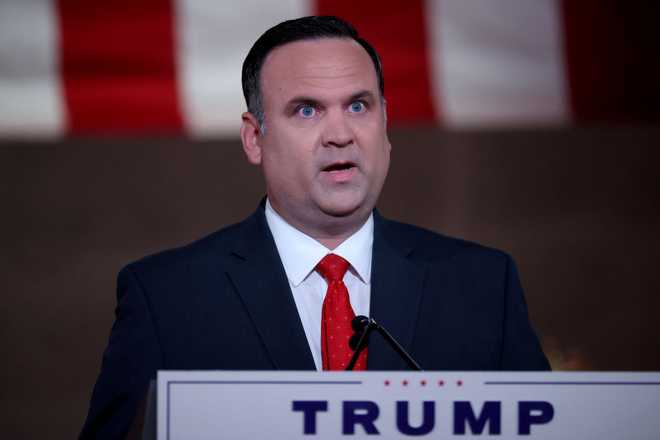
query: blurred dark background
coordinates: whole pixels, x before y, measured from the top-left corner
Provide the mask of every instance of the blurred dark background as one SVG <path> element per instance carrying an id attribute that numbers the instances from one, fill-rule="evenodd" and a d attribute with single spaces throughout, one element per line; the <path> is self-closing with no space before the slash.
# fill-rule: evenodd
<path id="1" fill-rule="evenodd" d="M 518 262 L 533 322 L 556 370 L 660 370 L 658 309 L 660 245 L 660 222 L 658 172 L 660 129 L 648 125 L 541 130 L 449 132 L 429 127 L 400 128 L 391 133 L 393 148 L 391 172 L 378 206 L 385 215 L 445 233 L 507 250 Z M 0 332 L 5 353 L 2 371 L 1 411 L 7 416 L 1 430 L 15 438 L 26 432 L 26 424 L 41 423 L 48 438 L 71 438 L 82 424 L 113 318 L 116 273 L 126 263 L 162 249 L 185 244 L 252 213 L 264 192 L 260 171 L 246 163 L 238 141 L 194 141 L 181 138 L 115 139 L 76 139 L 47 143 L 6 141 L 0 145 L 0 231 L 3 303 Z"/>

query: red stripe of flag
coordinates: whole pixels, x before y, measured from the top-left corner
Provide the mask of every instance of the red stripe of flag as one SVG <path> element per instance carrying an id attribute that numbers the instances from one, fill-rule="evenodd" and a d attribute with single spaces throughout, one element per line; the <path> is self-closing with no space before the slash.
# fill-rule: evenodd
<path id="1" fill-rule="evenodd" d="M 592 0 L 563 0 L 562 5 L 565 33 L 565 47 L 570 88 L 571 106 L 577 122 L 654 121 L 660 120 L 660 43 L 655 2 L 627 2 Z"/>
<path id="2" fill-rule="evenodd" d="M 424 15 L 424 2 L 419 0 L 404 2 L 396 0 L 317 0 L 316 14 L 325 15 L 334 15 L 345 19 L 352 23 L 363 37 L 373 45 L 381 56 L 385 78 L 385 93 L 388 103 L 388 120 L 396 122 L 432 122 L 437 120 L 437 114 L 433 104 L 430 82 L 430 63 L 428 56 L 426 25 Z"/>
<path id="3" fill-rule="evenodd" d="M 180 132 L 183 125 L 178 101 L 174 54 L 173 8 L 169 0 L 114 0 L 110 2 L 100 2 L 85 0 L 58 0 L 61 46 L 61 67 L 68 114 L 69 132 L 75 134 L 123 134 Z"/>

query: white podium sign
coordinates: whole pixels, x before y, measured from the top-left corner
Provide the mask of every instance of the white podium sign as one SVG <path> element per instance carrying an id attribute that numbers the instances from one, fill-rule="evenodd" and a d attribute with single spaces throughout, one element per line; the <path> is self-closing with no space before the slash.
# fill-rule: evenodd
<path id="1" fill-rule="evenodd" d="M 541 373 L 513 372 L 497 373 L 453 372 L 280 372 L 211 371 L 199 372 L 162 371 L 158 373 L 157 402 L 157 435 L 159 440 L 248 439 L 318 439 L 365 438 L 402 439 L 412 437 L 434 439 L 464 438 L 586 439 L 660 440 L 660 373 Z"/>

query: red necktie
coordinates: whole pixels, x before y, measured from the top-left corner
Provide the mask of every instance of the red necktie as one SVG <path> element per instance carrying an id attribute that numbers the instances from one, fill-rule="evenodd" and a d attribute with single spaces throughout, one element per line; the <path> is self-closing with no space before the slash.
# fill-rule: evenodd
<path id="1" fill-rule="evenodd" d="M 351 306 L 347 288 L 342 280 L 349 266 L 348 262 L 338 255 L 328 254 L 317 264 L 317 270 L 328 283 L 328 289 L 323 303 L 322 314 L 321 342 L 323 365 L 323 370 L 344 370 L 348 364 L 353 354 L 353 350 L 349 346 L 349 340 L 353 333 L 351 322 L 355 316 L 354 312 Z M 366 370 L 367 351 L 365 348 L 360 355 L 353 370 Z"/>

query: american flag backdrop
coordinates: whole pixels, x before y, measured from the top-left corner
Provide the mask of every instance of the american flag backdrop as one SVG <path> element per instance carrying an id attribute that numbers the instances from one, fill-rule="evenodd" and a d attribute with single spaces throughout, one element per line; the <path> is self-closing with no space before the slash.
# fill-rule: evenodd
<path id="1" fill-rule="evenodd" d="M 244 105 L 240 84 L 240 66 L 250 46 L 265 29 L 282 20 L 310 14 L 332 14 L 348 19 L 375 45 L 383 57 L 390 124 L 431 124 L 449 128 L 528 127 L 627 121 L 659 121 L 658 25 L 652 7 L 636 1 L 556 0 L 276 0 L 6 0 L 0 0 L 0 137 L 54 138 L 83 135 L 188 135 L 194 137 L 235 137 Z"/>

